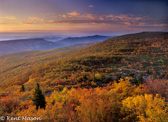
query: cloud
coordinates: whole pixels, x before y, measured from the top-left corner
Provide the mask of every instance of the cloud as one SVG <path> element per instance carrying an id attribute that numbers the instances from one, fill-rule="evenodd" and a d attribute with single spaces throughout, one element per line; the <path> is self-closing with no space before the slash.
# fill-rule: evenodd
<path id="1" fill-rule="evenodd" d="M 84 25 L 88 24 L 89 26 L 92 25 L 94 25 L 90 27 L 96 26 L 107 27 L 107 28 L 115 26 L 121 26 L 131 28 L 152 28 L 157 27 L 155 28 L 164 27 L 168 27 L 168 21 L 165 19 L 161 19 L 144 16 L 127 14 L 121 14 L 117 15 L 111 14 L 107 14 L 101 15 L 89 13 L 81 13 L 77 11 L 74 11 L 70 12 L 64 13 L 56 17 L 55 19 L 55 16 L 49 19 L 48 18 L 34 17 L 21 18 L 17 18 L 14 16 L 9 16 L 1 17 L 0 20 L 0 24 L 13 24 L 32 25 L 40 25 L 42 26 L 46 24 L 48 25 L 55 24 L 55 25 L 58 24 L 59 26 L 68 25 L 74 25 L 76 24 L 83 27 L 82 24 Z"/>
<path id="2" fill-rule="evenodd" d="M 72 11 L 74 12 L 66 13 L 59 16 L 64 20 L 60 21 L 53 21 L 56 23 L 62 23 L 60 22 L 66 23 L 64 22 L 69 23 L 81 23 L 79 22 L 84 23 L 90 23 L 106 25 L 113 24 L 117 24 L 129 26 L 137 25 L 143 22 L 144 23 L 146 23 L 146 20 L 149 20 L 149 18 L 141 16 L 130 15 L 126 14 L 115 15 L 111 14 L 107 15 L 97 15 L 89 13 L 80 13 L 76 11 Z"/>
<path id="3" fill-rule="evenodd" d="M 62 16 L 60 17 L 66 18 L 68 16 L 64 14 L 59 16 Z"/>
<path id="4" fill-rule="evenodd" d="M 129 22 L 123 22 L 124 24 L 130 26 L 132 24 Z"/>
<path id="5" fill-rule="evenodd" d="M 60 15 L 58 16 L 65 18 L 80 17 L 80 13 L 76 11 L 74 11 L 72 12 Z"/>
<path id="6" fill-rule="evenodd" d="M 95 19 L 95 18 L 93 14 L 86 14 L 81 16 L 82 17 L 91 19 Z"/>
<path id="7" fill-rule="evenodd" d="M 71 24 L 84 23 L 89 23 L 91 21 L 87 20 L 59 20 L 61 21 L 54 20 L 50 20 L 47 22 L 55 24 Z"/>
<path id="8" fill-rule="evenodd" d="M 0 17 L 0 24 L 7 24 L 5 25 L 10 24 L 18 24 L 19 22 L 18 18 L 17 18 L 14 16 L 3 16 L 5 17 Z"/>
<path id="9" fill-rule="evenodd" d="M 93 8 L 95 6 L 91 5 L 88 5 L 89 8 Z"/>
<path id="10" fill-rule="evenodd" d="M 76 11 L 72 11 L 74 12 L 67 13 L 60 15 L 61 18 L 69 20 L 67 19 L 72 19 L 76 20 L 74 19 L 87 20 L 87 19 L 96 20 L 103 21 L 103 23 L 106 23 L 107 21 L 113 23 L 123 24 L 129 26 L 136 24 L 137 24 L 144 21 L 144 20 L 148 18 L 145 17 L 137 16 L 124 14 L 116 15 L 111 14 L 107 15 L 96 15 L 89 13 L 80 13 Z"/>
<path id="11" fill-rule="evenodd" d="M 18 21 L 18 24 L 25 25 L 33 25 L 42 24 L 46 24 L 46 22 L 43 18 L 37 17 L 28 17 L 28 20 L 27 18 L 23 19 L 20 19 L 20 21 Z"/>
<path id="12" fill-rule="evenodd" d="M 104 17 L 99 17 L 99 20 L 105 20 Z"/>
<path id="13" fill-rule="evenodd" d="M 100 20 L 84 20 L 80 19 L 82 20 L 59 20 L 61 21 L 54 20 L 50 20 L 47 22 L 54 24 L 99 24 L 104 25 L 113 24 L 117 24 L 117 22 L 102 20 L 104 21 Z"/>
<path id="14" fill-rule="evenodd" d="M 80 13 L 76 12 L 78 11 L 74 11 L 70 13 L 67 13 L 67 15 L 69 15 L 71 17 L 75 17 L 80 16 Z"/>
<path id="15" fill-rule="evenodd" d="M 45 20 L 43 18 L 37 17 L 29 17 L 30 20 L 35 21 L 39 21 L 43 22 Z"/>
<path id="16" fill-rule="evenodd" d="M 115 15 L 109 14 L 111 15 L 106 15 L 106 18 L 108 18 L 112 20 L 116 20 L 125 21 L 138 21 L 143 20 L 144 17 L 137 17 L 133 15 L 119 14 L 121 15 Z"/>
<path id="17" fill-rule="evenodd" d="M 88 13 L 82 14 L 76 11 L 74 11 L 72 12 L 60 15 L 59 16 L 63 18 L 75 18 L 73 17 L 78 18 L 92 19 L 95 19 L 95 15 L 94 15 L 90 13 Z"/>
<path id="18" fill-rule="evenodd" d="M 114 15 L 110 14 L 111 15 L 106 15 L 107 18 L 114 17 Z"/>
<path id="19" fill-rule="evenodd" d="M 144 22 L 149 19 L 147 18 L 149 17 L 145 17 L 132 15 L 123 14 L 117 15 L 109 14 L 111 15 L 107 15 L 105 16 L 106 20 L 109 20 L 120 23 L 130 26 L 139 24 L 140 23 Z"/>
<path id="20" fill-rule="evenodd" d="M 67 24 L 67 23 L 71 24 L 75 24 L 86 23 L 95 23 L 95 21 L 91 20 L 62 20 L 58 21 L 54 20 L 50 20 L 49 23 L 59 24 L 62 23 Z"/>
<path id="21" fill-rule="evenodd" d="M 3 17 L 4 19 L 15 20 L 17 18 L 14 16 L 7 16 Z"/>
<path id="22" fill-rule="evenodd" d="M 27 22 L 22 22 L 19 24 L 26 25 L 33 25 L 35 23 Z"/>

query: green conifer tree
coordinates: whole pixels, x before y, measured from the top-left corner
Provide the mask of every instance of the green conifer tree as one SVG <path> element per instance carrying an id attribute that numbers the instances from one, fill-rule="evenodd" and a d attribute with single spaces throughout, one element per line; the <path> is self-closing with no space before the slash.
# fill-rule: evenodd
<path id="1" fill-rule="evenodd" d="M 141 73 L 140 76 L 138 78 L 138 82 L 139 86 L 141 84 L 143 84 L 143 75 Z"/>
<path id="2" fill-rule="evenodd" d="M 121 74 L 117 74 L 117 78 L 116 81 L 118 84 L 121 77 L 122 79 L 122 75 Z"/>
<path id="3" fill-rule="evenodd" d="M 23 84 L 22 85 L 22 86 L 20 90 L 20 92 L 25 92 L 25 88 Z"/>
<path id="4" fill-rule="evenodd" d="M 41 107 L 39 108 L 44 108 L 45 110 L 46 105 L 45 96 L 43 94 L 41 89 L 40 88 L 39 84 L 37 83 L 35 90 L 33 94 L 33 101 L 35 106 L 36 104 L 36 109 L 37 111 L 39 106 Z"/>

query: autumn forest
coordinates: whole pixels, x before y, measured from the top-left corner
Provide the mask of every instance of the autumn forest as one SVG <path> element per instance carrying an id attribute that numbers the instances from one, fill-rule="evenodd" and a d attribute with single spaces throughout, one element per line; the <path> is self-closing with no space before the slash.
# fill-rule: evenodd
<path id="1" fill-rule="evenodd" d="M 35 51 L 29 51 L 0 55 L 0 117 L 4 115 L 6 120 L 34 121 L 43 120 L 47 122 L 53 121 L 64 122 L 70 121 L 77 122 L 133 122 L 137 121 L 146 122 L 168 122 L 168 32 L 142 32 L 140 33 L 129 34 L 115 37 L 99 42 L 76 45 L 49 50 Z M 16 118 L 27 115 L 27 118 Z"/>

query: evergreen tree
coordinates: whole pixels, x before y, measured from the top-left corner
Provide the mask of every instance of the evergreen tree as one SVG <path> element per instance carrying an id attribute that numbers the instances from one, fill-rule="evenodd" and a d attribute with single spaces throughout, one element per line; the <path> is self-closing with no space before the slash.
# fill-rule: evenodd
<path id="1" fill-rule="evenodd" d="M 117 78 L 116 81 L 118 84 L 121 77 L 122 79 L 122 75 L 121 74 L 117 74 Z"/>
<path id="2" fill-rule="evenodd" d="M 20 92 L 25 92 L 25 88 L 23 84 L 22 85 L 22 86 L 20 90 Z"/>
<path id="3" fill-rule="evenodd" d="M 135 75 L 134 82 L 137 86 L 139 85 L 138 80 Z"/>
<path id="4" fill-rule="evenodd" d="M 33 101 L 35 106 L 36 104 L 36 108 L 37 110 L 40 105 L 40 108 L 44 108 L 45 110 L 46 105 L 45 96 L 43 94 L 41 89 L 40 88 L 39 84 L 37 83 L 35 90 L 33 94 Z"/>
<path id="5" fill-rule="evenodd" d="M 143 84 L 143 75 L 141 73 L 140 75 L 137 79 L 135 75 L 134 83 L 138 86 L 141 84 Z"/>
<path id="6" fill-rule="evenodd" d="M 141 73 L 138 79 L 139 85 L 142 84 L 143 84 L 143 75 Z"/>

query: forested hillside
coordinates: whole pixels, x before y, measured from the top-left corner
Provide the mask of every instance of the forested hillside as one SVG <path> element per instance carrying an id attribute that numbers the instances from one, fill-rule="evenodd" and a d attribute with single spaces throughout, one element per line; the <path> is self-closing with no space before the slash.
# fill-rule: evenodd
<path id="1" fill-rule="evenodd" d="M 71 54 L 76 53 L 75 50 L 78 50 L 76 49 L 81 48 L 96 44 L 98 42 L 91 42 L 93 43 L 78 44 L 66 47 L 51 50 L 37 51 L 30 51 L 17 53 L 9 54 L 4 55 L 0 56 L 0 77 L 0 88 L 4 88 L 4 85 L 5 87 L 7 83 L 9 86 L 16 82 L 22 80 L 24 81 L 29 78 L 28 77 L 29 72 L 33 72 L 31 71 L 37 67 L 37 66 L 54 61 L 61 58 L 71 56 Z"/>
<path id="2" fill-rule="evenodd" d="M 143 33 L 132 34 L 115 37 L 96 44 L 91 46 L 78 49 L 74 47 L 69 49 L 64 48 L 51 51 L 35 52 L 25 52 L 12 55 L 1 56 L 0 59 L 2 62 L 9 63 L 9 68 L 2 65 L 0 77 L 1 80 L 0 85 L 1 86 L 0 93 L 1 98 L 0 103 L 0 115 L 8 115 L 19 116 L 26 115 L 32 117 L 37 116 L 46 121 L 78 121 L 95 122 L 100 121 L 104 122 L 131 121 L 144 121 L 142 122 L 153 121 L 164 122 L 168 121 L 168 71 L 168 32 L 141 32 Z M 34 102 L 37 96 L 35 90 L 39 90 L 41 89 L 46 99 L 43 105 L 39 106 Z M 19 57 L 22 57 L 20 61 Z"/>

